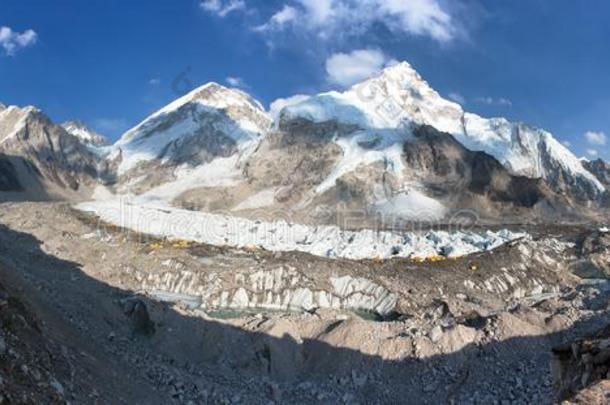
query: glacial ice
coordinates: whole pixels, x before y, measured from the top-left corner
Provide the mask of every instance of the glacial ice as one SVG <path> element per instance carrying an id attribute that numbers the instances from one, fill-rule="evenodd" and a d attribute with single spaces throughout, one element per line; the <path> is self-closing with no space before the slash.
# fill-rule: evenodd
<path id="1" fill-rule="evenodd" d="M 141 233 L 174 240 L 185 240 L 214 245 L 247 248 L 257 247 L 271 251 L 297 251 L 330 258 L 365 259 L 398 257 L 425 258 L 442 255 L 455 257 L 493 249 L 507 242 L 528 236 L 527 234 L 505 230 L 494 232 L 477 233 L 468 231 L 391 232 L 366 229 L 357 231 L 343 230 L 336 226 L 312 226 L 290 223 L 282 220 L 273 222 L 257 221 L 232 216 L 191 211 L 147 203 L 133 204 L 128 198 L 112 200 L 87 202 L 77 205 L 77 209 L 95 214 L 106 222 Z"/>

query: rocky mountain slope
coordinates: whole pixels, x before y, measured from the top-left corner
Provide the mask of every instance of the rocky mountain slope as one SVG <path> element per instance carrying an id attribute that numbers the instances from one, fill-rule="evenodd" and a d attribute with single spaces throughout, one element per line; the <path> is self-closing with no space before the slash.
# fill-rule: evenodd
<path id="1" fill-rule="evenodd" d="M 594 161 L 583 161 L 583 166 L 590 172 L 595 175 L 598 179 L 606 188 L 606 190 L 610 190 L 610 163 L 606 162 L 601 159 L 598 159 Z M 610 191 L 605 193 L 602 199 L 602 205 L 606 207 L 610 207 Z"/>
<path id="2" fill-rule="evenodd" d="M 15 106 L 0 109 L 0 165 L 3 169 L 0 175 L 0 199 L 22 199 L 35 200 L 85 198 L 97 182 L 98 166 L 99 158 L 86 147 L 79 139 L 51 121 L 44 113 L 33 107 L 20 108 Z"/>
<path id="3" fill-rule="evenodd" d="M 196 89 L 161 109 L 127 132 L 122 137 L 113 147 L 109 159 L 115 167 L 120 190 L 137 192 L 158 184 L 176 179 L 175 170 L 180 168 L 188 170 L 206 165 L 218 158 L 229 160 L 228 165 L 235 166 L 253 151 L 259 140 L 265 135 L 272 122 L 261 105 L 246 94 L 238 90 L 226 88 L 212 82 Z"/>
<path id="4" fill-rule="evenodd" d="M 314 96 L 283 108 L 273 128 L 262 140 L 243 168 L 243 178 L 234 179 L 230 186 L 210 182 L 177 195 L 176 203 L 187 208 L 213 209 L 217 207 L 255 216 L 253 211 L 280 210 L 301 221 L 335 221 L 355 213 L 364 214 L 365 220 L 383 215 L 388 220 L 438 220 L 447 218 L 464 209 L 472 211 L 479 217 L 517 220 L 543 218 L 547 220 L 574 218 L 585 212 L 578 207 L 598 204 L 606 193 L 604 185 L 582 165 L 580 161 L 547 132 L 501 119 L 487 120 L 463 111 L 458 104 L 442 99 L 407 63 L 386 69 L 378 76 L 355 86 L 344 93 L 332 92 Z"/>
<path id="5" fill-rule="evenodd" d="M 395 134 L 373 134 L 361 133 L 343 138 L 331 136 L 346 129 L 339 126 L 298 122 L 282 128 L 268 136 L 248 162 L 244 172 L 248 182 L 239 190 L 249 189 L 251 194 L 248 198 L 233 196 L 235 210 L 242 211 L 273 208 L 314 219 L 322 207 L 332 223 L 336 223 L 336 215 L 344 217 L 354 213 L 364 213 L 370 217 L 384 215 L 389 220 L 400 218 L 407 220 L 439 220 L 465 208 L 476 210 L 481 216 L 522 215 L 529 216 L 549 214 L 552 207 L 568 207 L 569 203 L 550 190 L 544 180 L 512 175 L 494 158 L 486 153 L 467 150 L 449 134 L 442 133 L 430 126 L 414 127 L 401 139 Z M 209 188 L 188 193 L 179 199 L 183 206 L 210 206 L 209 200 L 202 204 L 197 196 L 204 195 L 209 198 L 218 192 L 218 199 L 227 194 Z"/>
<path id="6" fill-rule="evenodd" d="M 597 207 L 607 191 L 604 184 L 548 132 L 502 119 L 486 119 L 463 111 L 459 105 L 443 99 L 407 63 L 401 63 L 343 93 L 333 92 L 300 99 L 298 103 L 286 106 L 268 131 L 270 120 L 261 109 L 254 109 L 265 123 L 254 131 L 263 136 L 247 137 L 247 154 L 225 149 L 220 159 L 205 159 L 202 165 L 176 153 L 164 176 L 131 173 L 118 181 L 139 195 L 192 209 L 211 210 L 227 210 L 254 217 L 269 211 L 287 214 L 296 221 L 337 222 L 357 212 L 361 226 L 381 215 L 389 221 L 445 220 L 465 209 L 480 217 L 519 221 L 525 219 L 573 219 L 589 212 L 580 207 Z M 202 137 L 187 126 L 183 131 L 156 130 L 155 123 L 147 134 L 175 142 Z M 213 84 L 212 88 L 221 90 L 227 107 L 234 103 L 241 105 L 241 93 Z M 174 114 L 200 90 L 163 109 Z M 242 110 L 232 117 L 235 126 L 251 114 Z M 166 121 L 162 113 L 151 116 L 153 122 Z M 133 136 L 128 133 L 120 143 L 127 141 Z M 160 148 L 152 155 L 162 156 Z M 155 181 L 143 180 L 152 176 Z M 176 125 L 170 118 L 168 125 Z"/>
<path id="7" fill-rule="evenodd" d="M 548 132 L 519 123 L 512 123 L 502 118 L 486 119 L 464 111 L 459 105 L 444 99 L 426 83 L 407 62 L 386 69 L 377 76 L 354 86 L 344 93 L 332 92 L 320 94 L 294 105 L 286 107 L 282 112 L 280 125 L 289 125 L 289 121 L 302 120 L 318 123 L 334 121 L 352 127 L 351 132 L 379 133 L 417 125 L 430 125 L 438 130 L 452 135 L 469 150 L 485 152 L 500 161 L 511 174 L 544 179 L 555 189 L 590 200 L 595 199 L 605 192 L 604 186 L 582 166 L 581 162 Z"/>
<path id="8" fill-rule="evenodd" d="M 583 161 L 583 166 L 590 172 L 596 176 L 601 183 L 605 185 L 608 190 L 610 187 L 610 163 L 606 162 L 605 163 L 602 159 L 598 159 L 594 161 Z"/>
<path id="9" fill-rule="evenodd" d="M 553 349 L 555 356 L 553 364 L 553 371 L 556 376 L 559 394 L 558 396 L 562 404 L 604 405 L 608 403 L 610 388 L 610 376 L 608 372 L 610 365 L 610 324 L 595 333 L 578 339 L 573 342 L 568 342 L 558 346 Z"/>
<path id="10" fill-rule="evenodd" d="M 580 280 L 568 270 L 573 260 L 590 260 L 579 247 L 581 238 L 597 236 L 592 228 L 542 226 L 526 228 L 533 238 L 514 241 L 495 250 L 449 260 L 420 262 L 406 258 L 380 261 L 330 259 L 297 252 L 271 252 L 260 249 L 242 249 L 160 240 L 104 224 L 61 203 L 12 203 L 0 205 L 0 398 L 9 403 L 190 403 L 307 404 L 352 403 L 518 403 L 555 404 L 550 350 L 610 323 L 608 280 Z M 569 385 L 581 389 L 580 376 L 589 366 L 571 363 L 577 366 L 566 375 L 580 377 Z M 598 380 L 602 367 L 596 367 L 586 383 Z M 287 304 L 298 303 L 300 311 L 281 311 Z M 370 303 L 381 313 L 356 310 Z"/>
<path id="11" fill-rule="evenodd" d="M 479 218 L 504 221 L 572 219 L 590 215 L 608 202 L 607 168 L 581 162 L 548 132 L 500 118 L 486 119 L 464 111 L 460 105 L 444 99 L 407 63 L 400 63 L 343 92 L 330 92 L 299 99 L 285 106 L 274 121 L 259 103 L 242 91 L 210 83 L 196 89 L 159 110 L 125 133 L 114 145 L 105 146 L 104 139 L 78 122 L 68 122 L 62 128 L 51 123 L 43 114 L 35 109 L 0 108 L 0 135 L 5 155 L 10 151 L 21 161 L 6 157 L 0 182 L 5 189 L 25 182 L 34 195 L 46 191 L 47 185 L 34 180 L 41 176 L 82 195 L 79 185 L 101 183 L 114 193 L 138 195 L 140 202 L 153 200 L 164 204 L 204 210 L 229 210 L 245 216 L 256 216 L 258 211 L 278 210 L 299 221 L 332 222 L 358 214 L 360 226 L 378 221 L 380 216 L 393 221 L 445 221 L 466 209 Z M 39 128 L 45 135 L 15 137 L 22 127 L 35 132 Z M 16 174 L 29 173 L 32 179 L 16 181 Z M 44 122 L 35 128 L 27 122 Z M 40 155 L 46 148 L 51 155 Z"/>

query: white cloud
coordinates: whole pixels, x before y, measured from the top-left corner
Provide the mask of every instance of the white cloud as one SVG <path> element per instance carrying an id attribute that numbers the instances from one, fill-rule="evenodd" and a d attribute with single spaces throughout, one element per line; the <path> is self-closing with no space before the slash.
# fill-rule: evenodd
<path id="1" fill-rule="evenodd" d="M 457 103 L 461 105 L 464 105 L 466 102 L 465 98 L 460 93 L 454 92 L 452 92 L 448 94 L 448 98 Z"/>
<path id="2" fill-rule="evenodd" d="M 350 54 L 341 53 L 337 53 L 330 56 L 326 61 L 327 80 L 331 83 L 347 87 L 370 77 L 384 68 L 396 63 L 396 61 L 387 57 L 384 53 L 378 50 L 368 49 L 354 50 Z"/>
<path id="3" fill-rule="evenodd" d="M 296 19 L 297 17 L 297 11 L 294 7 L 288 6 L 284 6 L 284 8 L 277 13 L 272 16 L 272 21 L 279 25 L 283 25 Z"/>
<path id="4" fill-rule="evenodd" d="M 273 15 L 268 22 L 255 28 L 256 31 L 260 31 L 262 32 L 267 31 L 278 30 L 282 30 L 284 26 L 295 21 L 298 16 L 298 10 L 292 6 L 284 5 L 284 7 Z"/>
<path id="5" fill-rule="evenodd" d="M 269 109 L 269 113 L 273 120 L 277 122 L 277 120 L 279 117 L 281 110 L 285 107 L 297 104 L 301 102 L 305 101 L 310 98 L 310 96 L 298 94 L 287 98 L 280 98 L 276 100 L 271 103 Z"/>
<path id="6" fill-rule="evenodd" d="M 506 98 L 481 97 L 477 97 L 475 100 L 477 103 L 489 105 L 494 106 L 508 107 L 512 107 L 513 104 L 512 101 Z"/>
<path id="7" fill-rule="evenodd" d="M 441 42 L 452 40 L 455 35 L 452 17 L 447 10 L 443 8 L 437 0 L 386 0 L 379 2 L 381 9 L 391 16 L 395 16 L 399 20 L 398 23 L 402 28 L 414 34 L 423 35 L 427 35 Z"/>
<path id="8" fill-rule="evenodd" d="M 244 78 L 230 76 L 225 79 L 225 80 L 229 85 L 233 87 L 246 88 L 248 87 L 247 83 L 242 79 Z"/>
<path id="9" fill-rule="evenodd" d="M 334 6 L 335 8 L 335 3 L 340 3 L 335 0 L 297 0 L 304 8 L 308 16 L 310 22 L 315 25 L 325 24 L 335 13 Z"/>
<path id="10" fill-rule="evenodd" d="M 598 151 L 594 149 L 587 149 L 586 152 L 589 156 L 594 157 L 598 156 Z"/>
<path id="11" fill-rule="evenodd" d="M 445 4 L 449 4 L 438 0 L 289 0 L 270 18 L 268 22 L 258 27 L 258 31 L 266 31 L 275 32 L 291 28 L 294 32 L 308 35 L 312 34 L 320 39 L 332 40 L 336 41 L 345 36 L 366 34 L 374 25 L 381 24 L 391 31 L 394 35 L 408 34 L 428 37 L 442 43 L 452 41 L 460 35 L 462 28 Z"/>
<path id="12" fill-rule="evenodd" d="M 563 140 L 565 141 L 562 141 L 562 144 L 568 148 L 569 148 L 573 145 L 572 144 L 570 141 L 566 140 Z"/>
<path id="13" fill-rule="evenodd" d="M 147 82 L 151 85 L 155 86 L 160 84 L 161 82 L 162 81 L 158 78 L 152 78 Z"/>
<path id="14" fill-rule="evenodd" d="M 603 132 L 588 131 L 584 135 L 585 138 L 589 144 L 593 145 L 597 145 L 601 146 L 606 145 L 607 139 L 606 134 Z"/>
<path id="15" fill-rule="evenodd" d="M 235 11 L 246 11 L 246 3 L 242 0 L 205 0 L 200 3 L 201 8 L 207 12 L 214 14 L 222 18 Z"/>
<path id="16" fill-rule="evenodd" d="M 21 33 L 13 31 L 10 27 L 2 26 L 0 29 L 0 45 L 4 50 L 7 55 L 13 55 L 20 49 L 34 45 L 38 41 L 38 36 L 36 32 L 30 29 L 27 30 Z"/>

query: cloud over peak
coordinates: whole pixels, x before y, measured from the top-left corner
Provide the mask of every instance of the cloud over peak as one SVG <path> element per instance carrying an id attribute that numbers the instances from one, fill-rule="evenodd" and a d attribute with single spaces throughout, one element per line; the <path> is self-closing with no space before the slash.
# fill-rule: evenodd
<path id="1" fill-rule="evenodd" d="M 225 80 L 227 84 L 233 87 L 238 88 L 247 88 L 249 87 L 243 78 L 234 76 L 228 76 Z"/>
<path id="2" fill-rule="evenodd" d="M 395 25 L 395 29 L 418 35 L 428 36 L 440 42 L 446 42 L 455 39 L 457 32 L 457 27 L 453 18 L 449 11 L 436 0 L 377 0 L 382 19 L 390 20 L 389 24 Z"/>
<path id="3" fill-rule="evenodd" d="M 585 138 L 589 144 L 593 145 L 602 146 L 606 145 L 607 141 L 607 138 L 605 133 L 604 132 L 596 131 L 589 131 L 584 134 Z"/>
<path id="4" fill-rule="evenodd" d="M 395 60 L 390 58 L 379 50 L 373 49 L 362 49 L 356 50 L 349 53 L 336 53 L 330 56 L 326 61 L 326 70 L 328 82 L 346 87 L 354 84 L 372 76 L 384 68 L 397 63 Z"/>
<path id="5" fill-rule="evenodd" d="M 10 27 L 2 26 L 0 29 L 0 47 L 2 47 L 7 55 L 12 56 L 19 50 L 33 45 L 37 42 L 38 36 L 36 32 L 31 29 L 29 29 L 21 33 L 13 31 Z"/>

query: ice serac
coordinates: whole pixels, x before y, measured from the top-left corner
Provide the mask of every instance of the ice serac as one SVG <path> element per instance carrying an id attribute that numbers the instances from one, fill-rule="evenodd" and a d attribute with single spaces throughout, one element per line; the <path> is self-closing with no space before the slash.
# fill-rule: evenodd
<path id="1" fill-rule="evenodd" d="M 207 164 L 218 158 L 227 158 L 235 155 L 244 156 L 251 152 L 271 125 L 271 120 L 261 105 L 245 93 L 235 89 L 229 89 L 215 83 L 209 83 L 194 90 L 164 107 L 127 132 L 123 136 L 114 146 L 111 158 L 117 160 L 118 177 L 128 175 L 132 178 L 143 173 L 142 169 L 151 164 L 170 169 L 185 165 L 191 167 Z M 167 174 L 171 180 L 173 174 Z"/>
<path id="2" fill-rule="evenodd" d="M 84 144 L 94 146 L 105 146 L 109 144 L 108 140 L 102 135 L 93 130 L 79 120 L 71 120 L 66 122 L 61 125 L 67 132 L 81 140 Z"/>
<path id="3" fill-rule="evenodd" d="M 499 161 L 514 175 L 545 179 L 557 190 L 590 200 L 598 199 L 605 191 L 604 185 L 582 165 L 578 158 L 546 131 L 521 123 L 514 123 L 502 118 L 485 118 L 464 111 L 461 106 L 441 97 L 408 63 L 404 62 L 386 69 L 377 76 L 356 85 L 344 92 L 330 92 L 317 95 L 297 104 L 288 106 L 280 113 L 280 127 L 289 127 L 291 122 L 302 120 L 318 123 L 333 121 L 352 126 L 354 132 L 364 131 L 391 134 L 402 133 L 406 138 L 413 126 L 429 125 L 441 132 L 451 134 L 468 149 L 488 153 Z"/>
<path id="4" fill-rule="evenodd" d="M 215 272 L 204 277 L 199 273 L 187 270 L 171 270 L 142 277 L 141 289 L 154 297 L 163 301 L 184 303 L 194 308 L 199 307 L 207 311 L 237 310 L 312 311 L 323 308 L 327 308 L 362 311 L 373 313 L 383 317 L 390 315 L 395 311 L 399 296 L 381 285 L 369 279 L 349 275 L 324 277 L 317 279 L 308 274 L 304 274 L 290 267 L 281 267 L 270 269 L 244 269 L 235 273 L 231 278 Z"/>

